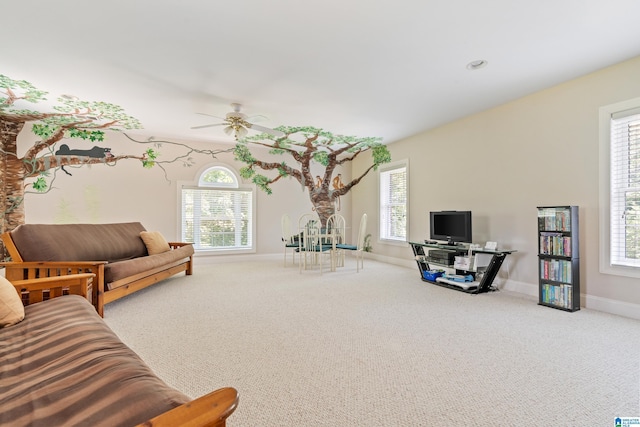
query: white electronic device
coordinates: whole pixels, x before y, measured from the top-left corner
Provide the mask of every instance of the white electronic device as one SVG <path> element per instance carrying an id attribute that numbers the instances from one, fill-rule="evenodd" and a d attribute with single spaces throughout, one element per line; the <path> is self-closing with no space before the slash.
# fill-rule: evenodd
<path id="1" fill-rule="evenodd" d="M 446 277 L 438 277 L 436 280 L 437 282 L 444 283 L 458 287 L 466 290 L 473 289 L 477 288 L 479 286 L 479 282 L 477 281 L 466 282 L 453 280 L 445 278 Z"/>
<path id="2" fill-rule="evenodd" d="M 496 250 L 497 248 L 497 242 L 493 242 L 490 241 L 486 242 L 485 249 L 488 250 Z"/>

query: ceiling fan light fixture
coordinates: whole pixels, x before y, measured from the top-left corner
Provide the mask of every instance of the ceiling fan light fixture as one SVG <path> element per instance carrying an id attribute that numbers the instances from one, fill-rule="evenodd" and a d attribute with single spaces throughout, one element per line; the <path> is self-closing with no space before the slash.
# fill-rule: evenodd
<path id="1" fill-rule="evenodd" d="M 477 70 L 481 68 L 484 68 L 488 63 L 488 61 L 480 59 L 481 60 L 476 60 L 469 62 L 465 67 L 469 70 Z"/>
<path id="2" fill-rule="evenodd" d="M 248 134 L 248 130 L 244 127 L 239 127 L 236 132 L 236 139 L 239 139 L 244 137 Z"/>
<path id="3" fill-rule="evenodd" d="M 238 112 L 229 112 L 231 113 L 227 113 L 225 117 L 226 117 L 227 120 L 243 120 L 247 118 L 247 117 L 244 113 Z"/>
<path id="4" fill-rule="evenodd" d="M 233 111 L 226 114 L 225 119 L 221 119 L 223 123 L 217 123 L 192 127 L 192 129 L 198 129 L 219 126 L 224 126 L 223 131 L 230 136 L 234 136 L 236 140 L 243 138 L 248 135 L 250 129 L 255 127 L 255 130 L 279 137 L 284 136 L 284 132 L 256 125 L 246 120 L 250 120 L 246 114 L 240 112 L 241 104 L 232 104 Z M 209 116 L 211 115 L 203 113 L 198 113 Z"/>

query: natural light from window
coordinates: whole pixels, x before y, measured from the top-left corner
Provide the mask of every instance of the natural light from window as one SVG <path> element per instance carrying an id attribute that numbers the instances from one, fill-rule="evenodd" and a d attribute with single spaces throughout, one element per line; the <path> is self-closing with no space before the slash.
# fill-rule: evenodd
<path id="1" fill-rule="evenodd" d="M 605 273 L 616 274 L 640 278 L 640 98 L 605 107 L 600 109 L 600 202 L 602 206 L 600 222 L 600 270 Z"/>
<path id="2" fill-rule="evenodd" d="M 379 184 L 380 196 L 379 200 L 380 212 L 380 240 L 390 242 L 406 242 L 407 237 L 407 216 L 408 208 L 407 204 L 408 184 L 408 161 L 402 161 L 390 164 L 381 169 L 379 173 Z"/>
<path id="3" fill-rule="evenodd" d="M 254 188 L 240 188 L 237 176 L 231 169 L 223 166 L 214 166 L 205 170 L 199 177 L 197 186 L 182 185 L 181 192 L 182 209 L 181 230 L 182 241 L 193 243 L 195 251 L 227 251 L 250 250 L 254 248 L 253 242 L 254 230 L 253 222 L 254 214 Z"/>

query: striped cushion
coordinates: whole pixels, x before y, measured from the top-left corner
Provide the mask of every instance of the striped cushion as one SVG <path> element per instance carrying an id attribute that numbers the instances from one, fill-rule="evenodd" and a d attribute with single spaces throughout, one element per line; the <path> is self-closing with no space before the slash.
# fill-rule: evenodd
<path id="1" fill-rule="evenodd" d="M 116 336 L 98 315 L 92 305 L 80 296 L 71 295 L 56 298 L 25 307 L 25 319 L 18 324 L 0 331 L 0 425 L 23 426 L 31 425 L 50 426 L 75 425 L 98 426 L 131 426 L 145 421 L 190 400 L 188 397 L 171 388 L 156 376 L 144 362 Z"/>

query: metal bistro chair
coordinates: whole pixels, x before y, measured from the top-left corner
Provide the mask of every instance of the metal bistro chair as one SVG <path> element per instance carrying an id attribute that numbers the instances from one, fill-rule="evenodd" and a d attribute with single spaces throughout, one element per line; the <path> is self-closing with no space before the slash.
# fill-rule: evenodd
<path id="1" fill-rule="evenodd" d="M 325 231 L 321 229 L 319 220 L 311 220 L 302 226 L 302 232 L 300 250 L 301 261 L 300 262 L 300 271 L 314 265 L 319 264 L 321 275 L 323 271 L 325 259 L 331 259 L 333 245 L 327 241 L 329 236 Z M 330 265 L 333 267 L 333 263 Z"/>
<path id="2" fill-rule="evenodd" d="M 309 229 L 314 223 L 318 223 L 318 219 L 316 215 L 309 213 L 301 215 L 298 220 L 298 248 L 295 250 L 299 253 L 298 258 L 300 272 L 307 267 L 307 263 L 312 255 L 310 252 L 311 246 L 311 242 L 307 241 L 309 237 Z"/>
<path id="3" fill-rule="evenodd" d="M 299 248 L 298 235 L 293 232 L 291 220 L 288 214 L 284 213 L 282 216 L 281 220 L 282 240 L 284 248 L 284 266 L 286 267 L 287 250 L 290 249 L 292 256 L 292 263 L 295 264 L 295 254 Z"/>
<path id="4" fill-rule="evenodd" d="M 334 253 L 336 249 L 333 235 L 325 227 L 324 229 L 320 227 L 320 223 L 318 223 L 315 228 L 314 233 L 317 237 L 313 246 L 313 248 L 315 263 L 319 265 L 321 275 L 323 272 L 325 259 L 329 261 L 331 271 L 335 271 Z"/>
<path id="5" fill-rule="evenodd" d="M 367 215 L 368 214 L 364 213 L 361 218 L 359 228 L 357 243 L 356 245 L 340 244 L 335 246 L 341 249 L 346 250 L 350 250 L 355 251 L 357 268 L 357 273 L 361 267 L 363 270 L 363 262 L 364 242 L 366 234 L 367 219 Z"/>
<path id="6" fill-rule="evenodd" d="M 327 221 L 327 232 L 331 234 L 333 240 L 332 243 L 334 246 L 332 254 L 333 258 L 332 261 L 334 267 L 343 267 L 345 260 L 345 250 L 339 246 L 346 244 L 345 238 L 346 220 L 341 214 L 332 214 Z"/>

